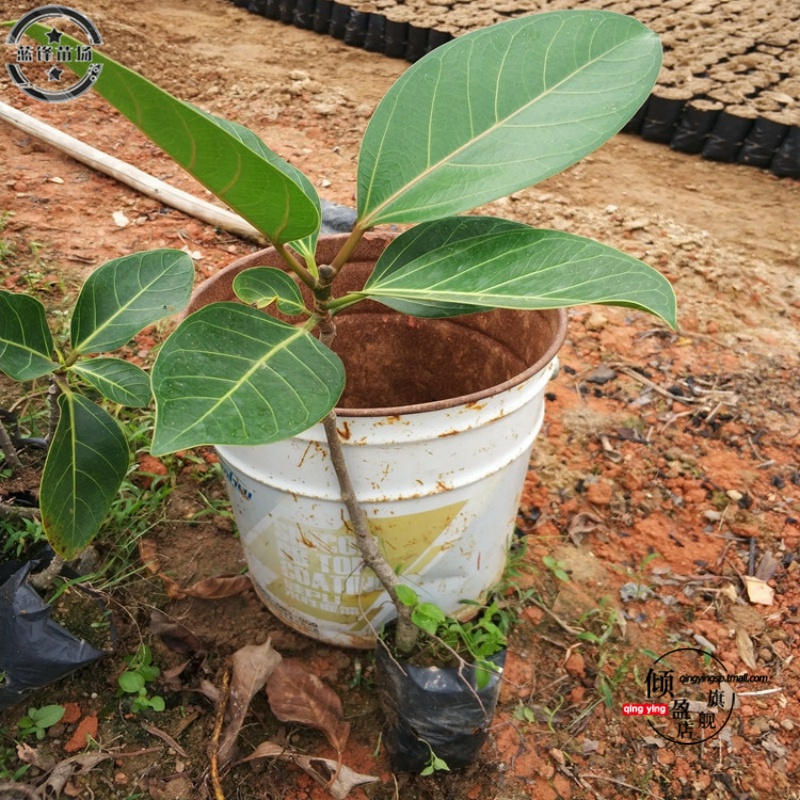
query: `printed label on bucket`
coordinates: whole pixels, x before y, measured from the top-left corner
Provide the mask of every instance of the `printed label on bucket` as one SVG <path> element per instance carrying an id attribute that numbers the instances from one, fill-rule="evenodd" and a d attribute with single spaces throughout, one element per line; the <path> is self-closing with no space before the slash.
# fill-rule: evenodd
<path id="1" fill-rule="evenodd" d="M 380 583 L 371 571 L 362 569 L 363 560 L 354 540 L 351 529 L 343 523 L 337 530 L 315 529 L 309 525 L 291 527 L 274 512 L 270 523 L 248 539 L 251 557 L 251 568 L 259 577 L 270 576 L 263 585 L 274 601 L 314 618 L 359 627 L 364 626 L 364 619 L 372 620 L 382 607 L 375 604 L 382 593 Z M 447 543 L 436 546 L 436 542 L 451 525 L 466 503 L 461 501 L 430 511 L 375 520 L 370 523 L 372 533 L 379 538 L 390 563 L 402 572 L 419 573 L 440 555 Z"/>

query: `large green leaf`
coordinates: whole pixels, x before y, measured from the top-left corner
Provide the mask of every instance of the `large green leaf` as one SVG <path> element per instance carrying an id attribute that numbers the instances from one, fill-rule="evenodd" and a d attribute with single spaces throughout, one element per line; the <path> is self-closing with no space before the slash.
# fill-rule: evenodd
<path id="1" fill-rule="evenodd" d="M 549 12 L 515 19 L 461 36 L 432 52 L 408 69 L 386 94 L 373 115 L 363 140 L 358 167 L 358 212 L 363 227 L 390 222 L 415 223 L 462 212 L 535 183 L 575 163 L 619 131 L 648 97 L 660 69 L 661 51 L 657 36 L 634 18 L 603 11 L 578 10 Z"/>
<path id="2" fill-rule="evenodd" d="M 125 476 L 129 463 L 129 451 L 125 437 L 116 421 L 105 411 L 80 395 L 69 393 L 59 397 L 60 418 L 47 457 L 40 486 L 40 502 L 43 525 L 48 539 L 54 550 L 67 559 L 73 558 L 93 540 L 107 514 Z"/>
<path id="3" fill-rule="evenodd" d="M 490 234 L 519 230 L 525 227 L 520 223 L 492 217 L 455 217 L 413 227 L 393 240 L 381 255 L 365 286 L 365 290 L 377 285 L 400 269 L 433 251 L 437 250 L 457 241 L 459 248 L 466 248 L 470 242 Z M 414 316 L 434 318 L 456 316 L 487 309 L 473 303 L 469 304 L 428 300 L 415 301 L 392 298 L 391 303 L 395 310 Z"/>
<path id="4" fill-rule="evenodd" d="M 315 424 L 334 406 L 344 388 L 344 368 L 339 358 L 304 329 L 280 322 L 255 309 L 235 303 L 215 303 L 199 310 L 184 320 L 164 344 L 153 368 L 152 381 L 156 402 L 156 421 L 152 451 L 156 455 L 203 444 L 250 445 L 274 442 L 300 432 Z"/>
<path id="5" fill-rule="evenodd" d="M 296 179 L 296 170 L 271 151 L 253 134 L 242 136 L 239 126 L 223 122 L 176 98 L 138 74 L 94 50 L 93 63 L 102 65 L 102 70 L 93 88 L 209 190 L 274 242 L 285 243 L 314 234 L 320 225 L 319 201 L 315 204 Z M 45 44 L 48 27 L 37 24 L 27 28 L 27 34 Z M 67 66 L 82 78 L 90 64 L 71 61 Z M 77 46 L 80 42 L 62 34 L 62 43 Z"/>
<path id="6" fill-rule="evenodd" d="M 74 309 L 71 324 L 71 344 L 74 352 L 88 353 L 105 352 L 121 347 L 146 326 L 182 310 L 190 298 L 193 283 L 194 269 L 192 259 L 182 251 L 164 249 L 138 253 L 109 261 L 93 272 L 84 283 Z"/>
<path id="7" fill-rule="evenodd" d="M 671 285 L 660 273 L 633 257 L 589 239 L 566 233 L 536 229 L 517 223 L 508 223 L 488 233 L 480 231 L 486 224 L 479 216 L 448 219 L 422 225 L 410 232 L 415 238 L 412 247 L 400 251 L 386 268 L 379 259 L 375 278 L 369 281 L 361 294 L 393 307 L 408 310 L 408 303 L 464 304 L 481 307 L 497 307 L 517 309 L 545 309 L 593 303 L 629 306 L 656 314 L 674 327 L 676 323 L 676 301 Z M 447 230 L 455 230 L 457 235 L 438 246 Z M 431 249 L 425 246 L 426 234 L 432 242 Z M 480 232 L 473 236 L 473 228 Z"/>
<path id="8" fill-rule="evenodd" d="M 53 371 L 58 365 L 52 360 L 54 344 L 47 323 L 45 309 L 39 301 L 32 297 L 0 290 L 0 370 L 16 381 L 32 380 Z"/>
<path id="9" fill-rule="evenodd" d="M 113 357 L 103 357 L 79 361 L 71 369 L 97 389 L 104 397 L 114 402 L 130 407 L 145 407 L 151 400 L 150 380 L 144 370 L 134 364 Z"/>
<path id="10" fill-rule="evenodd" d="M 300 187 L 306 197 L 316 209 L 316 221 L 309 235 L 292 241 L 293 246 L 310 261 L 315 252 L 322 216 L 321 203 L 316 189 L 309 179 L 298 169 L 281 158 L 267 147 L 260 138 L 246 127 L 213 115 L 191 106 L 262 158 Z M 309 210 L 302 206 L 292 205 L 293 199 L 289 192 L 288 184 L 285 188 L 286 196 L 286 208 L 293 213 L 307 214 Z M 286 242 L 286 238 L 269 237 L 274 241 Z M 293 219 L 292 224 L 298 224 Z M 286 219 L 285 224 L 290 222 Z"/>

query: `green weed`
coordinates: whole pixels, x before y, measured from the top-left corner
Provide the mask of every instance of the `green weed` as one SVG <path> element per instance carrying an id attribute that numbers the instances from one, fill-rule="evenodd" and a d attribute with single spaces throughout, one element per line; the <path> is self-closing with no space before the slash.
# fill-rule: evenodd
<path id="1" fill-rule="evenodd" d="M 17 724 L 17 731 L 20 738 L 25 738 L 34 734 L 37 740 L 44 740 L 48 729 L 60 722 L 63 717 L 66 709 L 60 705 L 48 705 L 40 708 L 32 707 L 28 709 L 28 714 L 20 719 Z"/>
<path id="2" fill-rule="evenodd" d="M 160 676 L 160 669 L 152 663 L 152 652 L 146 644 L 141 644 L 135 654 L 124 657 L 128 668 L 118 677 L 118 696 L 131 696 L 131 709 L 135 714 L 147 710 L 162 712 L 165 708 L 165 701 L 160 695 L 149 695 L 148 686 Z"/>
<path id="3" fill-rule="evenodd" d="M 547 555 L 542 558 L 542 562 L 552 573 L 557 579 L 563 582 L 569 582 L 570 577 L 564 564 L 551 556 Z"/>

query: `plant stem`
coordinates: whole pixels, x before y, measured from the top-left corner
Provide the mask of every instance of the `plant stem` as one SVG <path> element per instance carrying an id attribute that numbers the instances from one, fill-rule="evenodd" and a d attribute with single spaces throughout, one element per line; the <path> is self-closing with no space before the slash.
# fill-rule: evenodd
<path id="1" fill-rule="evenodd" d="M 54 377 L 51 381 L 48 391 L 49 421 L 49 426 L 47 435 L 45 440 L 49 446 L 52 442 L 60 417 L 60 410 L 58 404 L 58 398 L 62 393 L 62 388 Z"/>
<path id="2" fill-rule="evenodd" d="M 11 468 L 12 472 L 20 471 L 23 467 L 16 449 L 6 428 L 0 420 L 0 448 L 4 455 L 6 464 Z"/>
<path id="3" fill-rule="evenodd" d="M 412 609 L 400 601 L 396 588 L 401 582 L 381 551 L 370 529 L 367 516 L 357 497 L 346 463 L 341 441 L 337 427 L 335 410 L 331 410 L 323 420 L 323 424 L 333 466 L 339 484 L 342 501 L 347 509 L 353 529 L 357 545 L 364 561 L 373 571 L 395 606 L 397 617 L 395 636 L 395 645 L 402 654 L 412 652 L 418 637 L 418 629 L 411 620 Z M 328 312 L 320 320 L 320 341 L 330 348 L 336 334 L 336 328 Z"/>
<path id="4" fill-rule="evenodd" d="M 38 573 L 29 577 L 30 584 L 36 588 L 41 589 L 48 589 L 54 580 L 61 572 L 64 562 L 62 557 L 56 554 L 45 569 Z"/>
<path id="5" fill-rule="evenodd" d="M 349 261 L 350 257 L 366 231 L 366 229 L 359 226 L 357 222 L 348 238 L 330 265 L 332 268 L 334 277 L 345 264 Z"/>
<path id="6" fill-rule="evenodd" d="M 375 538 L 370 531 L 366 513 L 357 499 L 346 464 L 340 438 L 337 429 L 335 412 L 332 411 L 322 420 L 331 454 L 331 458 L 341 490 L 342 500 L 348 511 L 358 547 L 367 566 L 371 568 L 390 597 L 397 611 L 397 625 L 395 635 L 395 643 L 399 651 L 405 653 L 410 652 L 416 643 L 418 630 L 411 620 L 411 608 L 401 603 L 395 588 L 401 583 L 398 577 L 379 548 Z"/>
<path id="7" fill-rule="evenodd" d="M 298 276 L 308 288 L 315 290 L 318 285 L 317 280 L 313 274 L 297 260 L 297 258 L 282 244 L 276 243 L 272 245 L 285 262 Z"/>

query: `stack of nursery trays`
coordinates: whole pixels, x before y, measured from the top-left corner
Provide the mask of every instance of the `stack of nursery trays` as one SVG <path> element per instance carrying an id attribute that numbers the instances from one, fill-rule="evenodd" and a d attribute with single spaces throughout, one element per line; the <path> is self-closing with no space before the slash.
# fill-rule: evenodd
<path id="1" fill-rule="evenodd" d="M 763 4 L 747 0 L 581 0 L 580 8 L 603 9 L 634 16 L 659 34 L 664 48 L 664 62 L 655 91 L 624 131 L 712 160 L 739 163 L 771 170 L 776 176 L 800 178 L 800 1 L 778 0 Z M 414 62 L 433 49 L 465 32 L 529 13 L 575 8 L 574 0 L 330 0 L 232 0 L 237 6 L 274 20 L 335 37 L 349 45 Z"/>

